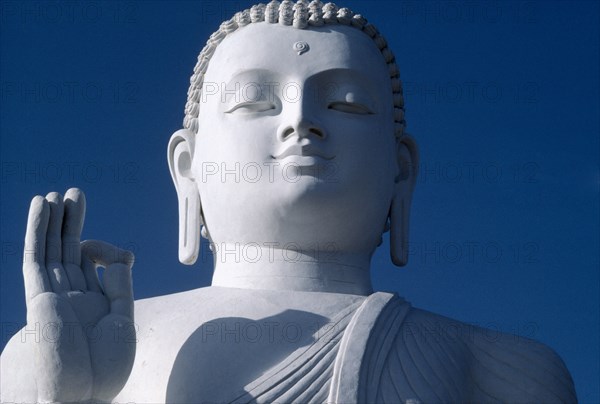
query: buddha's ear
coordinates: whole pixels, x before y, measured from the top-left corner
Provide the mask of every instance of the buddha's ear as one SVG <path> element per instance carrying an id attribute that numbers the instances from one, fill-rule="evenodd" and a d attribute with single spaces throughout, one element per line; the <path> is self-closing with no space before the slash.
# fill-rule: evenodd
<path id="1" fill-rule="evenodd" d="M 406 265 L 408 261 L 410 209 L 414 187 L 416 182 L 419 161 L 419 157 L 417 145 L 414 139 L 407 134 L 403 134 L 397 141 L 397 151 L 398 173 L 395 180 L 395 191 L 390 210 L 390 248 L 391 258 L 394 264 L 398 266 L 402 266 Z"/>
<path id="2" fill-rule="evenodd" d="M 191 265 L 195 263 L 199 254 L 200 244 L 200 230 L 202 223 L 200 198 L 198 189 L 191 170 L 194 151 L 194 135 L 189 129 L 180 129 L 171 136 L 168 146 L 168 164 L 177 193 L 178 199 L 179 221 L 179 259 L 182 264 Z"/>

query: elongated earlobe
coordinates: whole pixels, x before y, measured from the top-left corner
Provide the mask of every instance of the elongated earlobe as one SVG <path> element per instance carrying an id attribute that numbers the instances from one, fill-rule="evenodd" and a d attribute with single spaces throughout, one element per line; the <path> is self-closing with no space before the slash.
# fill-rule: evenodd
<path id="1" fill-rule="evenodd" d="M 194 136 L 190 130 L 183 129 L 174 133 L 170 140 L 168 148 L 168 161 L 173 181 L 177 190 L 179 218 L 179 245 L 178 249 L 180 262 L 187 265 L 191 265 L 195 263 L 198 257 L 200 250 L 200 234 L 202 222 L 200 197 L 196 184 L 192 175 L 191 167 L 193 158 L 194 142 Z"/>
<path id="2" fill-rule="evenodd" d="M 397 156 L 399 173 L 396 179 L 396 185 L 395 194 L 390 207 L 390 251 L 392 262 L 397 266 L 404 266 L 408 263 L 410 209 L 413 191 L 416 180 L 418 164 L 418 151 L 416 143 L 409 135 L 403 135 L 398 142 L 398 152 Z"/>
<path id="3" fill-rule="evenodd" d="M 405 198 L 397 197 L 392 202 L 390 213 L 390 249 L 392 261 L 396 266 L 405 266 L 408 261 L 409 220 L 409 215 L 408 204 L 405 200 Z"/>
<path id="4" fill-rule="evenodd" d="M 187 196 L 178 196 L 179 214 L 179 244 L 178 253 L 180 262 L 184 264 L 191 265 L 195 263 L 199 254 L 200 246 L 200 229 L 201 225 L 200 212 L 200 199 L 198 193 Z"/>

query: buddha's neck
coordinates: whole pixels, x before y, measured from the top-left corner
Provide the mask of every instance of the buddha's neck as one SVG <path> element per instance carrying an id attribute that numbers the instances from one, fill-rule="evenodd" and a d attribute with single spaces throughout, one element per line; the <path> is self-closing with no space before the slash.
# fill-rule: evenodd
<path id="1" fill-rule="evenodd" d="M 215 267 L 212 284 L 214 286 L 230 287 L 252 289 L 305 291 L 339 293 L 362 295 L 368 295 L 372 293 L 369 267 L 370 263 L 370 254 L 352 254 L 333 251 L 320 251 L 308 253 L 287 249 L 281 249 L 270 246 L 262 246 L 260 249 L 258 244 L 251 244 L 243 246 L 239 245 L 222 245 L 214 251 Z"/>

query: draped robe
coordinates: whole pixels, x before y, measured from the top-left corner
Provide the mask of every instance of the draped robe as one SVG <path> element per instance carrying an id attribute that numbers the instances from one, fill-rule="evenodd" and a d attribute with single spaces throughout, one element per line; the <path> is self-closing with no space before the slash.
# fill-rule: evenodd
<path id="1" fill-rule="evenodd" d="M 395 294 L 376 292 L 360 304 L 349 307 L 338 315 L 326 330 L 319 330 L 320 335 L 310 347 L 297 350 L 280 364 L 246 387 L 246 392 L 232 399 L 234 403 L 256 402 L 261 403 L 436 403 L 493 402 L 532 403 L 577 402 L 571 378 L 562 360 L 549 348 L 528 338 L 500 333 L 473 326 L 416 309 Z"/>

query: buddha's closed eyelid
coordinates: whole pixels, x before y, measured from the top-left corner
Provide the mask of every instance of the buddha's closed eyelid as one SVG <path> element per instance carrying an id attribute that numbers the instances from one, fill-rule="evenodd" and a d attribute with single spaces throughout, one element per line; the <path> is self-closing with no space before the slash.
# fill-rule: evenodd
<path id="1" fill-rule="evenodd" d="M 374 113 L 370 108 L 363 104 L 355 102 L 343 101 L 334 101 L 329 103 L 327 107 L 328 109 L 342 112 L 347 113 L 362 115 L 370 115 Z"/>
<path id="2" fill-rule="evenodd" d="M 274 103 L 266 101 L 246 101 L 248 102 L 243 102 L 236 104 L 231 108 L 224 113 L 232 113 L 237 111 L 239 113 L 257 113 L 275 109 L 276 107 Z"/>
<path id="3" fill-rule="evenodd" d="M 327 101 L 326 105 L 327 109 L 347 113 L 363 115 L 368 115 L 375 114 L 376 110 L 376 106 L 368 92 L 364 89 L 354 84 L 343 83 L 332 85 L 327 96 Z"/>

